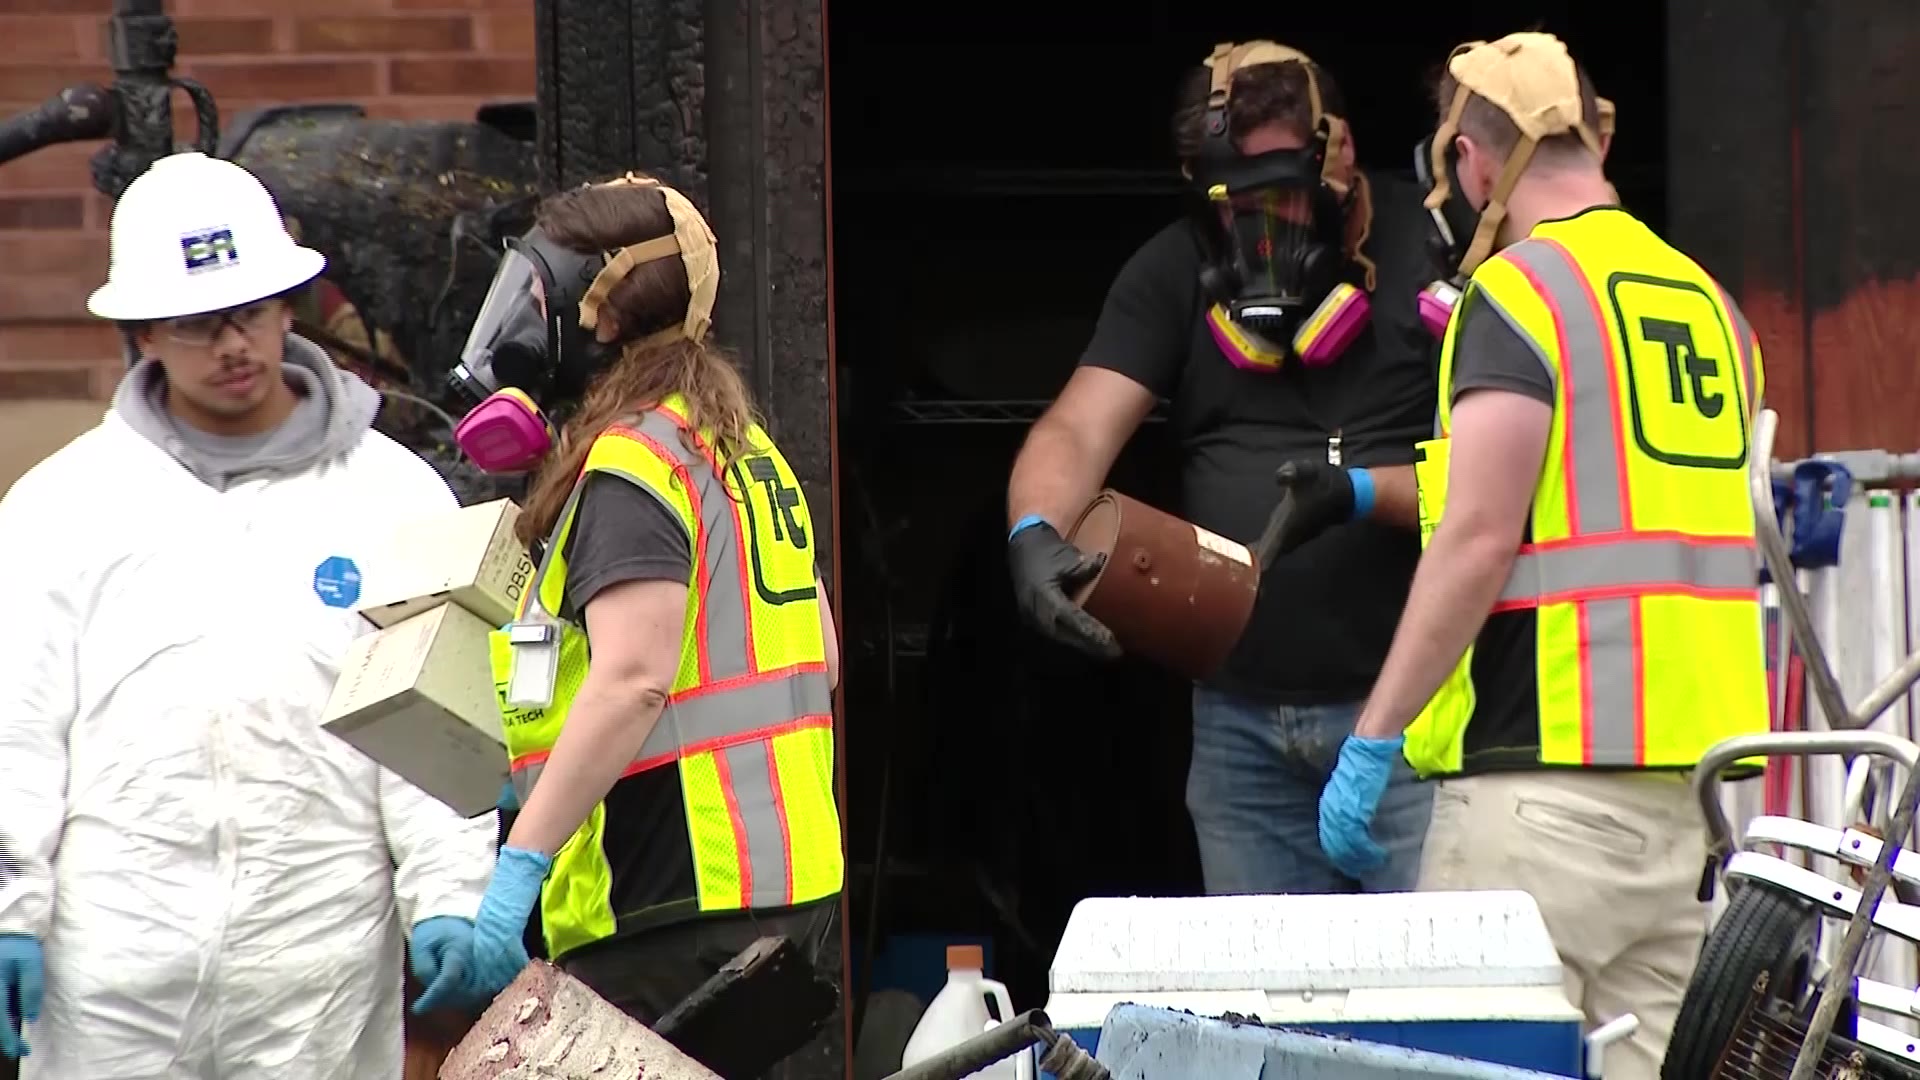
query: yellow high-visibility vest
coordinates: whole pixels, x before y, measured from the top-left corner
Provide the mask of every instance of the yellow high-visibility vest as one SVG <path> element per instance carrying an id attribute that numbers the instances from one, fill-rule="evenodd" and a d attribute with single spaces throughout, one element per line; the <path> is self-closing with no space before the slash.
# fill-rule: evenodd
<path id="1" fill-rule="evenodd" d="M 524 597 L 517 623 L 542 622 L 559 627 L 559 672 L 550 706 L 515 709 L 506 694 L 514 650 L 507 630 L 493 632 L 492 659 L 514 785 L 523 802 L 531 794 L 587 672 L 589 643 L 581 628 L 558 618 L 568 573 L 564 554 L 587 478 L 596 473 L 620 477 L 656 498 L 682 521 L 694 545 L 680 667 L 662 716 L 622 779 L 659 767 L 679 770 L 700 914 L 794 905 L 831 896 L 843 886 L 843 851 L 834 787 L 834 739 L 809 508 L 792 469 L 763 430 L 752 428 L 749 447 L 720 465 L 708 440 L 690 432 L 682 400 L 671 398 L 641 415 L 614 425 L 596 439 Z M 615 871 L 604 845 L 606 807 L 602 802 L 557 854 L 540 896 L 543 928 L 552 957 L 650 922 L 650 913 L 614 910 Z"/>
<path id="2" fill-rule="evenodd" d="M 1764 384 L 1760 349 L 1736 305 L 1707 273 L 1624 211 L 1607 207 L 1546 224 L 1478 267 L 1468 286 L 1531 342 L 1554 376 L 1555 396 L 1551 432 L 1522 547 L 1487 624 L 1465 657 L 1406 733 L 1405 759 L 1423 776 L 1541 767 L 1684 769 L 1726 737 L 1767 730 L 1768 716 L 1754 515 L 1747 472 L 1752 424 Z M 1436 438 L 1423 444 L 1418 465 L 1423 547 L 1444 514 L 1457 317 L 1443 340 Z"/>

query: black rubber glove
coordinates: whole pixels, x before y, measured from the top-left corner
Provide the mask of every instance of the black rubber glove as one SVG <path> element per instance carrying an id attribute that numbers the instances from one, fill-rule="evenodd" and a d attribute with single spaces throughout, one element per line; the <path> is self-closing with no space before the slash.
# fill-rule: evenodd
<path id="1" fill-rule="evenodd" d="M 1315 460 L 1303 460 L 1285 463 L 1276 470 L 1275 479 L 1292 505 L 1276 538 L 1273 554 L 1286 554 L 1318 536 L 1333 526 L 1352 520 L 1355 498 L 1352 478 L 1346 468 Z"/>
<path id="2" fill-rule="evenodd" d="M 1022 613 L 1037 630 L 1057 642 L 1097 658 L 1114 659 L 1122 653 L 1110 630 L 1074 603 L 1068 594 L 1095 577 L 1105 563 L 1104 554 L 1084 554 L 1065 541 L 1051 525 L 1043 522 L 1022 528 L 1009 539 L 1009 562 L 1014 590 Z"/>

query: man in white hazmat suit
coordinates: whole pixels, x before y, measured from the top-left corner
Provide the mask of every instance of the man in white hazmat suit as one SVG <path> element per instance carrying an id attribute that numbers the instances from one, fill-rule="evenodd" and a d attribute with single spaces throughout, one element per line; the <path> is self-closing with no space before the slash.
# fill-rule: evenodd
<path id="1" fill-rule="evenodd" d="M 0 563 L 11 575 L 0 638 L 0 1053 L 22 1058 L 22 1080 L 397 1080 L 403 1073 L 403 944 L 408 938 L 429 1005 L 472 999 L 463 970 L 472 923 L 493 865 L 494 816 L 466 821 L 318 726 L 347 644 L 368 626 L 351 609 L 361 590 L 360 558 L 403 517 L 456 505 L 432 467 L 371 428 L 379 395 L 292 333 L 285 296 L 318 276 L 326 260 L 288 237 L 274 201 L 254 176 L 229 162 L 187 152 L 162 159 L 128 187 L 112 214 L 110 272 L 88 309 L 127 328 L 140 353 L 102 422 L 29 471 L 0 501 Z"/>

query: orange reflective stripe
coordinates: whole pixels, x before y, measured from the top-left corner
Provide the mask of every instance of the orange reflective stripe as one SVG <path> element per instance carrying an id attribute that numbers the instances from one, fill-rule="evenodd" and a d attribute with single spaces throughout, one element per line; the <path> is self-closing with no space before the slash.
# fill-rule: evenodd
<path id="1" fill-rule="evenodd" d="M 791 730 L 831 723 L 831 693 L 826 684 L 823 665 L 808 665 L 785 669 L 770 678 L 730 688 L 724 692 L 677 695 L 671 698 L 637 756 L 622 775 L 629 775 L 673 761 L 678 757 L 771 738 Z M 515 784 L 530 793 L 551 748 L 520 754 L 511 762 Z"/>
<path id="2" fill-rule="evenodd" d="M 1654 594 L 1677 594 L 1738 599 L 1751 593 L 1758 578 L 1757 546 L 1751 537 L 1698 537 L 1669 531 L 1586 536 L 1523 546 L 1493 611 L 1516 610 L 1554 603 L 1626 598 Z"/>
<path id="3" fill-rule="evenodd" d="M 1624 399 L 1612 335 L 1590 282 L 1566 247 L 1551 239 L 1533 238 L 1510 247 L 1500 254 L 1525 276 L 1549 310 L 1557 337 L 1564 422 L 1562 466 L 1567 490 L 1570 535 L 1631 533 L 1633 525 L 1628 492 L 1627 437 L 1620 406 Z M 1633 597 L 1576 600 L 1582 759 L 1593 764 L 1637 765 L 1645 762 L 1646 712 L 1641 600 Z"/>

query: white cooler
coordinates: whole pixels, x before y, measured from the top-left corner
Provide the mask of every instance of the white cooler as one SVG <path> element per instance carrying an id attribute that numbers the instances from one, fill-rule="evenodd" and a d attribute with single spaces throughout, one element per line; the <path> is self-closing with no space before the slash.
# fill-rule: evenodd
<path id="1" fill-rule="evenodd" d="M 1563 995 L 1561 966 L 1535 902 L 1523 891 L 1088 899 L 1074 909 L 1051 966 L 1046 1011 L 1054 1027 L 1094 1054 L 1108 1013 L 1123 1003 L 1181 1010 L 1212 1019 L 1230 1013 L 1279 1025 L 1569 1077 L 1583 1076 L 1582 1014 Z"/>

